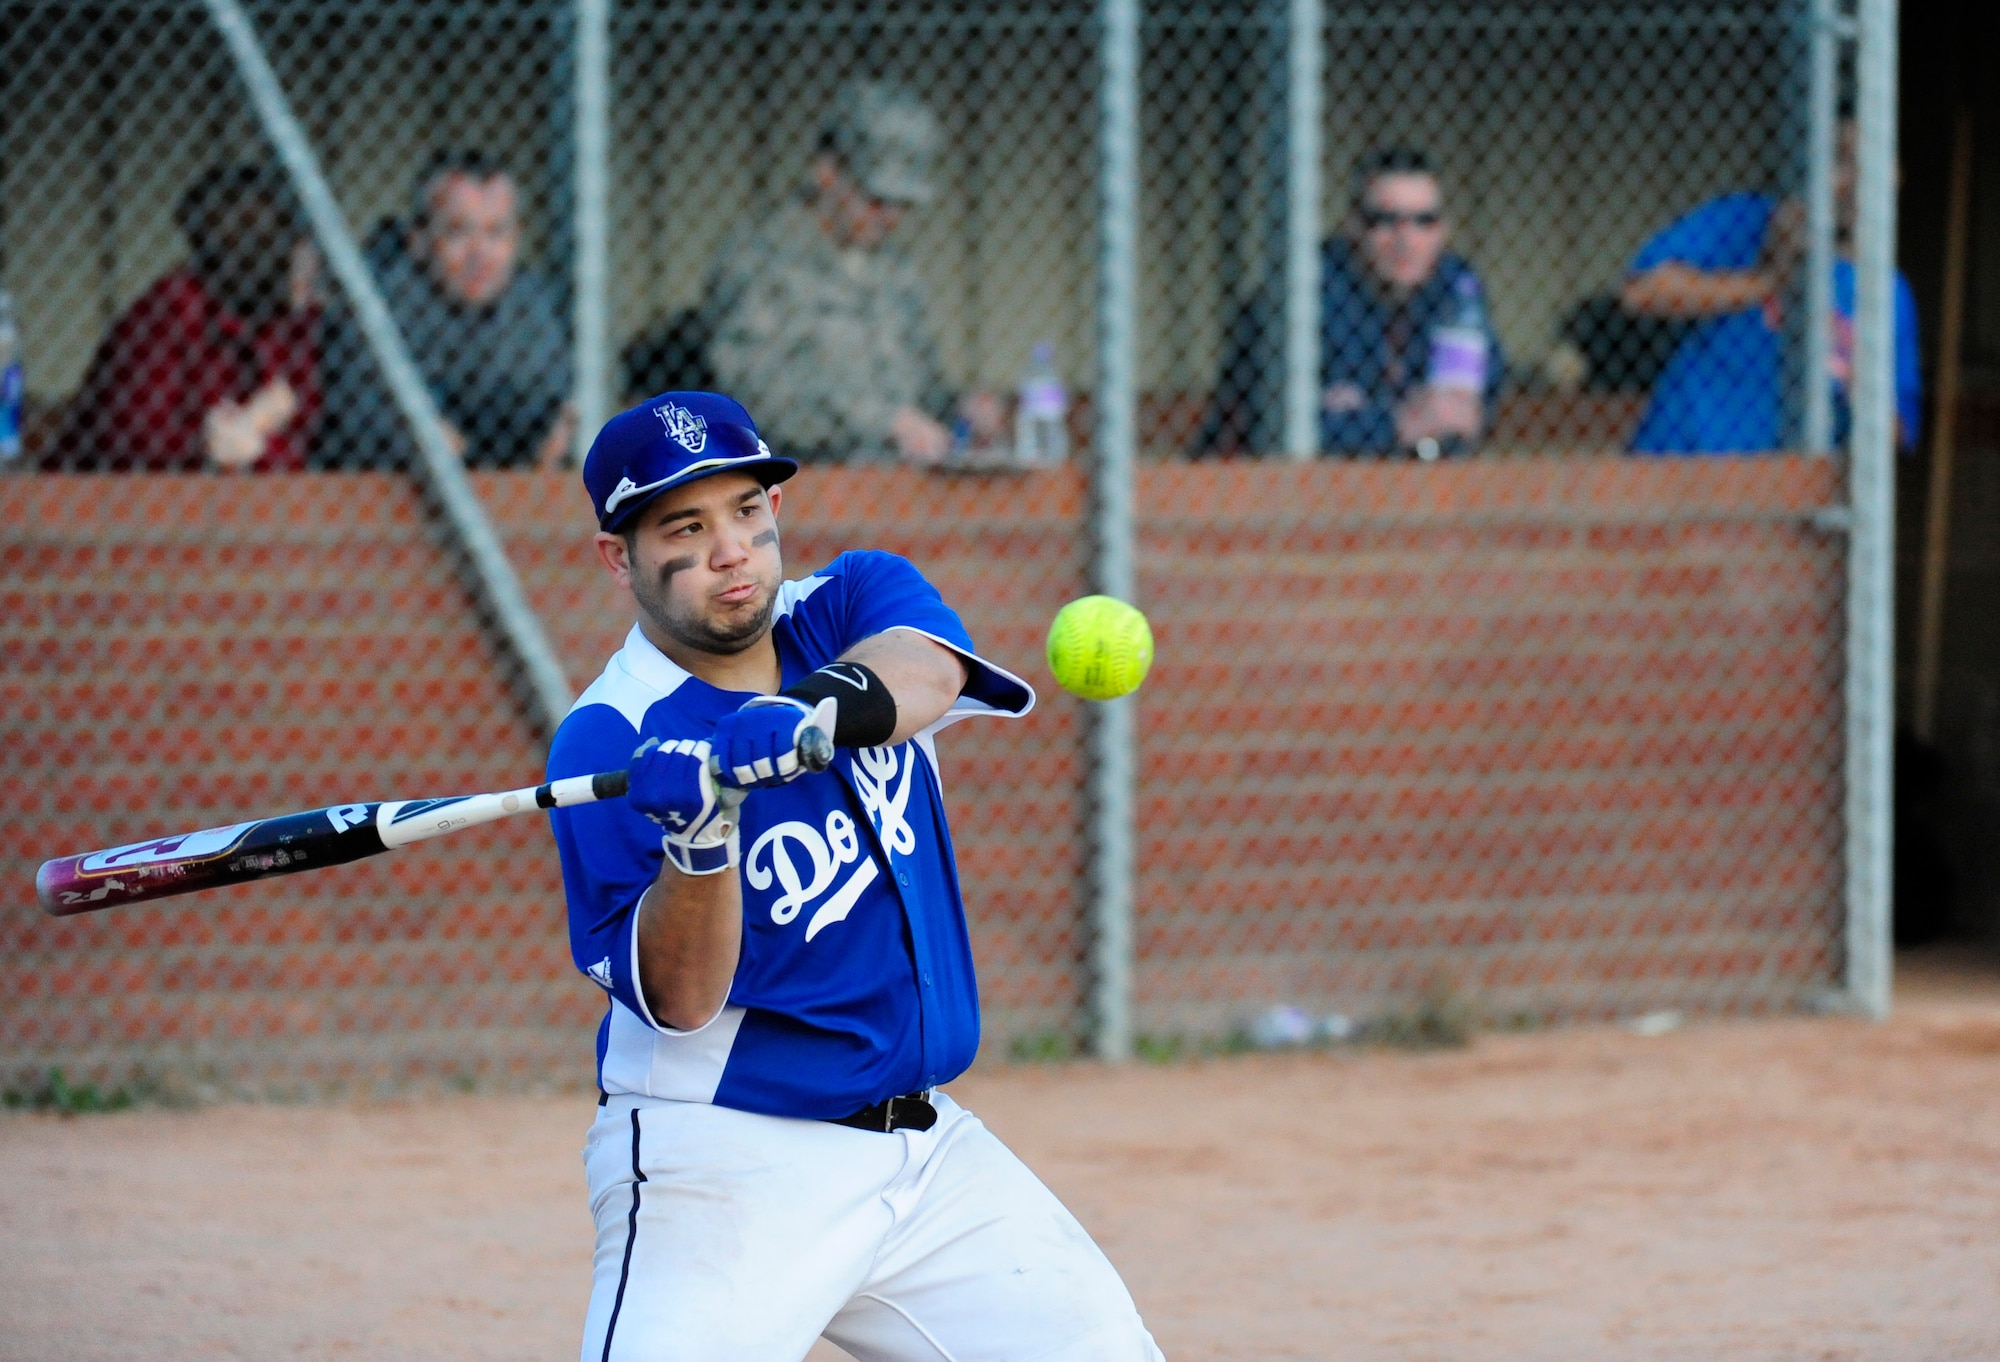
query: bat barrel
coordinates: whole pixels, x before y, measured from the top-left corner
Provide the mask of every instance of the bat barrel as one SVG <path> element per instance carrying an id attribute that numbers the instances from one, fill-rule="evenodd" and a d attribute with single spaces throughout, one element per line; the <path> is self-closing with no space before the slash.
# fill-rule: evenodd
<path id="1" fill-rule="evenodd" d="M 36 879 L 38 900 L 46 913 L 60 917 L 352 861 L 386 849 L 375 827 L 376 804 L 353 804 L 196 831 L 50 860 L 39 868 Z"/>
<path id="2" fill-rule="evenodd" d="M 35 881 L 38 902 L 44 911 L 52 916 L 66 916 L 98 905 L 66 906 L 63 897 L 64 891 L 77 888 L 76 865 L 81 857 L 65 857 L 45 861 L 38 869 Z"/>

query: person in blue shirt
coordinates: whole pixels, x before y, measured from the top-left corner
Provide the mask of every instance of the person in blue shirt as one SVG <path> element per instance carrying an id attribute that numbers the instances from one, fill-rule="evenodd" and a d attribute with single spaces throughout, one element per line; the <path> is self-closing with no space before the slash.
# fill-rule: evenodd
<path id="1" fill-rule="evenodd" d="M 599 521 L 595 555 L 635 606 L 635 628 L 557 730 L 548 764 L 551 779 L 628 769 L 628 797 L 553 812 L 575 965 L 608 996 L 596 1047 L 600 1110 L 584 1153 L 598 1238 L 583 1357 L 795 1362 L 823 1335 L 860 1358 L 1150 1360 L 1160 1357 L 1116 1271 L 1070 1214 L 982 1124 L 939 1089 L 971 1064 L 979 1042 L 978 995 L 933 738 L 968 715 L 1024 715 L 1035 702 L 1029 685 L 978 654 L 960 619 L 909 561 L 880 551 L 848 551 L 805 577 L 784 581 L 778 515 L 794 461 L 772 455 L 741 405 L 716 393 L 668 392 L 612 419 L 594 441 L 582 474 Z M 812 770 L 802 750 L 810 727 L 832 737 L 832 765 Z"/>
<path id="2" fill-rule="evenodd" d="M 1788 437 L 1784 355 L 1785 310 L 1804 259 L 1803 202 L 1750 191 L 1713 198 L 1670 224 L 1641 246 L 1620 293 L 1622 305 L 1634 314 L 1699 321 L 1667 361 L 1631 446 L 1638 453 L 1721 453 L 1770 451 L 1782 447 Z M 1826 379 L 1833 387 L 1836 443 L 1845 443 L 1850 414 L 1847 398 L 1853 358 L 1855 272 L 1851 256 L 1855 207 L 1854 123 L 1841 120 L 1834 171 L 1836 251 L 1832 274 L 1834 322 Z M 1898 446 L 1913 448 L 1922 414 L 1916 307 L 1908 281 L 1897 273 L 1893 324 Z"/>
<path id="3" fill-rule="evenodd" d="M 1467 451 L 1477 443 L 1490 418 L 1504 375 L 1505 358 L 1490 323 L 1484 286 L 1469 261 L 1447 249 L 1451 234 L 1439 178 L 1424 152 L 1392 147 L 1364 155 L 1353 170 L 1351 209 L 1343 233 L 1326 241 L 1322 253 L 1320 450 L 1349 456 L 1415 453 L 1424 458 Z M 1269 453 L 1279 450 L 1276 380 L 1265 366 L 1283 329 L 1282 298 L 1270 288 L 1232 318 L 1217 390 L 1202 436 L 1203 451 Z"/>

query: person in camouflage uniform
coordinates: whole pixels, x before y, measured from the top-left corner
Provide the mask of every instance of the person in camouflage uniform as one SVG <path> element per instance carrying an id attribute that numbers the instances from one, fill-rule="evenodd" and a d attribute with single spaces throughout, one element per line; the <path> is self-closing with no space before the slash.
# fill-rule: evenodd
<path id="1" fill-rule="evenodd" d="M 824 126 L 804 193 L 723 253 L 711 274 L 703 307 L 712 364 L 719 386 L 759 413 L 759 424 L 773 445 L 800 459 L 937 463 L 951 451 L 954 404 L 928 320 L 926 290 L 913 261 L 889 240 L 912 206 L 932 198 L 931 163 L 940 137 L 936 118 L 914 95 L 884 82 L 856 82 L 842 89 Z M 989 443 L 999 436 L 1003 413 L 998 399 L 982 392 L 955 404 L 973 444 Z"/>

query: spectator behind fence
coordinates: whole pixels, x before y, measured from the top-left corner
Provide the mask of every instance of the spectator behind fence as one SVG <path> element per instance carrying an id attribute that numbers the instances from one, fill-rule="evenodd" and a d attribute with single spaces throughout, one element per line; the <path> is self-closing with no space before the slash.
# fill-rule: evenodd
<path id="1" fill-rule="evenodd" d="M 317 344 L 320 316 L 316 287 L 320 263 L 283 176 L 266 166 L 242 165 L 210 169 L 184 192 L 175 218 L 190 247 L 190 261 L 157 280 L 117 318 L 99 346 L 43 466 L 64 469 L 191 471 L 206 466 L 263 471 L 301 468 L 321 403 Z"/>
<path id="2" fill-rule="evenodd" d="M 528 467 L 557 463 L 570 447 L 574 432 L 567 339 L 555 293 L 544 279 L 517 266 L 521 234 L 517 182 L 501 164 L 477 151 L 444 151 L 434 156 L 415 180 L 409 223 L 383 222 L 370 237 L 366 252 L 379 287 L 445 420 L 447 441 L 469 466 Z M 413 439 L 351 311 L 339 308 L 328 319 L 326 346 L 328 417 L 314 451 L 315 466 L 338 468 L 405 468 L 417 457 Z"/>
<path id="3" fill-rule="evenodd" d="M 1667 362 L 1631 447 L 1640 453 L 1713 453 L 1770 451 L 1781 447 L 1787 427 L 1784 356 L 1785 308 L 1799 296 L 1798 274 L 1805 257 L 1804 202 L 1741 191 L 1709 200 L 1667 226 L 1641 247 L 1620 294 L 1624 308 L 1639 315 L 1697 321 Z M 1855 285 L 1852 245 L 1856 203 L 1855 124 L 1844 117 L 1839 126 L 1834 170 L 1836 255 L 1833 265 L 1833 328 L 1828 362 L 1835 403 L 1835 441 L 1844 443 L 1849 421 L 1847 394 L 1853 356 Z M 1916 310 L 1913 294 L 1899 271 L 1896 282 L 1893 325 L 1898 444 L 1912 448 L 1919 428 L 1921 398 Z"/>
<path id="4" fill-rule="evenodd" d="M 912 94 L 892 84 L 856 81 L 842 89 L 823 128 L 804 194 L 722 253 L 711 275 L 702 314 L 717 383 L 759 414 L 760 426 L 775 447 L 800 458 L 863 462 L 896 459 L 933 465 L 951 451 L 953 413 L 964 421 L 971 444 L 988 445 L 1000 436 L 1005 412 L 993 394 L 974 393 L 955 403 L 941 367 L 927 312 L 926 289 L 913 262 L 890 240 L 912 206 L 933 198 L 931 166 L 940 133 L 934 115 Z"/>
<path id="5" fill-rule="evenodd" d="M 1485 428 L 1504 373 L 1504 357 L 1490 324 L 1482 281 L 1467 260 L 1446 250 L 1450 230 L 1439 177 L 1422 151 L 1391 147 L 1365 155 L 1353 169 L 1349 214 L 1342 234 L 1328 240 L 1322 252 L 1321 307 L 1320 447 L 1331 454 L 1382 454 L 1413 450 L 1425 457 L 1468 450 Z M 1281 394 L 1276 374 L 1265 371 L 1265 355 L 1281 366 L 1284 313 L 1280 282 L 1276 281 L 1232 318 L 1223 365 L 1201 445 L 1214 452 L 1274 452 L 1281 442 L 1277 414 Z"/>

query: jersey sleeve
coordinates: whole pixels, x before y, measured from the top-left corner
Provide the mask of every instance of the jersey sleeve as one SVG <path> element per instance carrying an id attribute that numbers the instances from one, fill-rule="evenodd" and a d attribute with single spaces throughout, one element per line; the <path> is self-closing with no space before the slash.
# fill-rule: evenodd
<path id="1" fill-rule="evenodd" d="M 822 571 L 834 590 L 816 592 L 803 603 L 801 612 L 814 617 L 828 662 L 864 639 L 896 628 L 919 633 L 959 654 L 968 664 L 969 679 L 949 717 L 992 714 L 1012 717 L 1027 714 L 1036 702 L 1034 692 L 1027 682 L 979 655 L 963 622 L 932 584 L 906 558 L 884 551 L 857 551 L 843 554 Z"/>
<path id="2" fill-rule="evenodd" d="M 1643 245 L 1631 264 L 1631 273 L 1638 274 L 1672 262 L 1709 271 L 1745 270 L 1755 267 L 1762 256 L 1764 235 L 1774 206 L 1768 198 L 1759 194 L 1743 193 L 1722 196 L 1696 207 L 1658 232 Z"/>
<path id="3" fill-rule="evenodd" d="M 663 1030 L 648 1011 L 639 983 L 636 948 L 638 901 L 657 878 L 664 857 L 660 829 L 620 798 L 549 811 L 563 874 L 572 958 L 578 969 L 650 1026 Z M 626 769 L 640 739 L 626 716 L 609 705 L 586 705 L 569 714 L 552 743 L 548 769 L 550 779 Z"/>

